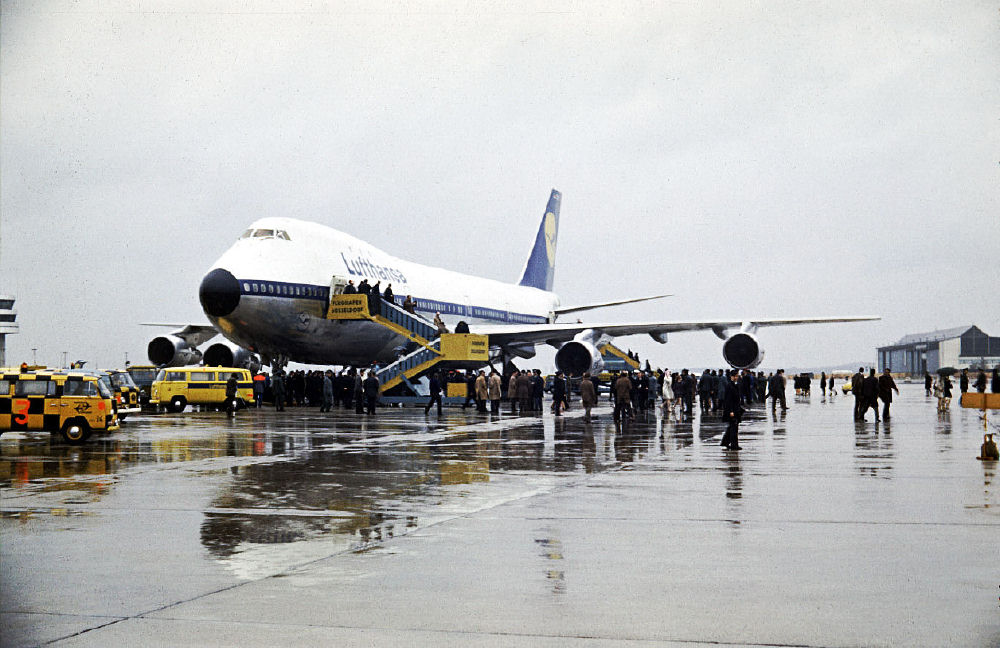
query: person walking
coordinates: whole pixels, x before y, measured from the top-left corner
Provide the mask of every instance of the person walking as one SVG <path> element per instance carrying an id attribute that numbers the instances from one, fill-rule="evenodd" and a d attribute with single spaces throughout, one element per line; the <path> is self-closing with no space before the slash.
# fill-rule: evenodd
<path id="1" fill-rule="evenodd" d="M 622 373 L 620 377 L 615 382 L 613 386 L 613 391 L 615 398 L 615 406 L 613 416 L 615 423 L 624 422 L 625 419 L 631 419 L 631 406 L 630 402 L 631 394 L 631 382 L 626 374 Z"/>
<path id="2" fill-rule="evenodd" d="M 486 403 L 488 399 L 488 392 L 487 381 L 484 370 L 480 370 L 475 383 L 475 390 L 477 405 L 477 412 L 482 413 L 486 413 Z"/>
<path id="3" fill-rule="evenodd" d="M 585 412 L 584 421 L 588 423 L 591 422 L 591 413 L 592 409 L 597 403 L 597 394 L 594 384 L 591 380 L 591 374 L 587 371 L 584 375 L 580 385 L 581 402 Z"/>
<path id="4" fill-rule="evenodd" d="M 868 377 L 863 380 L 862 391 L 863 407 L 861 415 L 862 422 L 866 413 L 869 408 L 873 410 L 875 415 L 875 421 L 879 422 L 878 400 L 879 386 L 878 378 L 875 377 L 875 368 L 870 368 Z"/>
<path id="5" fill-rule="evenodd" d="M 494 369 L 491 373 L 487 383 L 487 397 L 490 402 L 490 412 L 495 415 L 500 415 L 500 410 L 502 394 L 502 378 Z"/>
<path id="6" fill-rule="evenodd" d="M 931 375 L 925 371 L 924 382 L 925 392 L 925 396 L 931 396 L 932 392 L 933 381 Z"/>
<path id="7" fill-rule="evenodd" d="M 531 396 L 532 390 L 532 384 L 529 370 L 526 370 L 519 373 L 516 385 L 516 393 L 519 404 L 520 412 L 522 417 L 530 411 L 532 398 Z"/>
<path id="8" fill-rule="evenodd" d="M 942 404 L 941 411 L 945 412 L 949 411 L 952 397 L 953 384 L 952 383 L 949 376 L 942 376 Z"/>
<path id="9" fill-rule="evenodd" d="M 662 416 L 665 418 L 669 418 L 673 413 L 675 395 L 672 388 L 672 377 L 665 374 L 661 390 L 662 402 Z"/>
<path id="10" fill-rule="evenodd" d="M 738 372 L 732 369 L 729 373 L 729 378 L 732 388 L 727 388 L 723 401 L 723 418 L 727 423 L 727 428 L 720 445 L 730 450 L 737 451 L 741 449 L 738 442 L 738 426 L 745 411 L 740 402 L 740 395 L 736 385 Z"/>
<path id="11" fill-rule="evenodd" d="M 284 374 L 283 370 L 279 369 L 274 371 L 272 379 L 272 389 L 275 407 L 276 411 L 284 411 L 285 401 L 286 396 Z"/>
<path id="12" fill-rule="evenodd" d="M 227 413 L 232 416 L 235 416 L 237 407 L 238 385 L 237 374 L 231 373 L 227 381 L 225 396 Z"/>
<path id="13" fill-rule="evenodd" d="M 964 393 L 968 392 L 969 386 L 969 382 L 968 369 L 963 369 L 960 378 L 960 393 L 964 394 Z"/>
<path id="14" fill-rule="evenodd" d="M 826 393 L 827 383 L 827 377 L 825 372 L 821 372 L 821 378 L 820 382 L 821 392 L 822 397 L 825 397 Z"/>
<path id="15" fill-rule="evenodd" d="M 887 420 L 890 418 L 890 406 L 893 398 L 892 393 L 893 389 L 899 395 L 899 390 L 891 376 L 890 369 L 885 367 L 882 375 L 878 377 L 878 397 L 883 403 L 883 410 L 882 417 Z"/>
<path id="16" fill-rule="evenodd" d="M 334 399 L 333 374 L 332 370 L 327 370 L 323 376 L 322 389 L 322 400 L 319 412 L 330 412 L 332 408 Z"/>
<path id="17" fill-rule="evenodd" d="M 1000 393 L 1000 367 L 995 366 L 992 373 L 991 384 L 991 389 L 992 393 Z"/>
<path id="18" fill-rule="evenodd" d="M 836 395 L 836 391 L 834 385 L 835 381 L 835 377 L 831 374 L 829 378 L 829 383 L 828 381 L 830 397 L 832 398 Z"/>
<path id="19" fill-rule="evenodd" d="M 987 378 L 984 371 L 981 367 L 976 377 L 975 387 L 978 393 L 985 393 L 987 386 Z"/>
<path id="20" fill-rule="evenodd" d="M 517 393 L 517 388 L 518 378 L 520 374 L 519 370 L 515 370 L 508 379 L 507 390 L 507 395 L 510 406 L 510 412 L 512 415 L 516 415 L 518 402 Z"/>
<path id="21" fill-rule="evenodd" d="M 429 400 L 425 408 L 425 415 L 429 414 L 432 405 L 437 404 L 437 413 L 440 417 L 442 413 L 442 389 L 440 372 L 434 372 L 431 376 L 429 382 Z"/>
<path id="22" fill-rule="evenodd" d="M 563 377 L 562 371 L 557 371 L 553 383 L 553 387 L 552 391 L 553 395 L 552 410 L 555 416 L 562 416 L 561 411 L 566 399 L 566 383 Z"/>
<path id="23" fill-rule="evenodd" d="M 539 369 L 534 369 L 531 380 L 532 386 L 532 410 L 539 413 L 543 412 L 544 386 L 544 380 Z"/>
<path id="24" fill-rule="evenodd" d="M 864 402 L 863 392 L 864 376 L 864 368 L 859 366 L 859 370 L 851 377 L 851 391 L 854 398 L 854 420 L 861 420 L 866 409 Z"/>
<path id="25" fill-rule="evenodd" d="M 768 388 L 771 400 L 771 408 L 773 412 L 779 400 L 781 404 L 781 411 L 786 411 L 787 407 L 785 395 L 786 382 L 783 369 L 778 369 L 776 373 L 771 377 Z M 732 387 L 727 384 L 726 392 L 732 391 Z"/>
<path id="26" fill-rule="evenodd" d="M 376 409 L 379 392 L 379 382 L 374 371 L 369 371 L 368 376 L 363 383 L 363 393 L 367 408 L 367 414 L 372 415 L 376 415 Z"/>
<path id="27" fill-rule="evenodd" d="M 354 383 L 353 396 L 355 403 L 355 414 L 363 414 L 365 401 L 364 394 L 364 380 L 362 376 L 363 371 L 359 369 L 354 378 Z"/>

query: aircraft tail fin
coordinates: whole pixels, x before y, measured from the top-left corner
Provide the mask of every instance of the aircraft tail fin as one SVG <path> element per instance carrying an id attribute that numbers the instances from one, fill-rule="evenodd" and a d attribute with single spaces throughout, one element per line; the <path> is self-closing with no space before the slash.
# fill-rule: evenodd
<path id="1" fill-rule="evenodd" d="M 558 223 L 561 200 L 561 193 L 553 188 L 550 197 L 530 254 L 518 285 L 551 291 L 553 286 Z"/>

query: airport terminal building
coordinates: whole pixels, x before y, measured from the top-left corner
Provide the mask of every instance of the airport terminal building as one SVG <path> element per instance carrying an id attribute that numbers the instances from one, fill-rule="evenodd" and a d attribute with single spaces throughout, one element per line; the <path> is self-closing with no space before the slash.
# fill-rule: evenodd
<path id="1" fill-rule="evenodd" d="M 1000 364 L 1000 337 L 990 337 L 976 326 L 972 325 L 950 329 L 907 335 L 895 343 L 877 349 L 878 372 L 887 367 L 893 372 L 921 375 L 925 372 L 933 373 L 941 367 L 952 367 L 957 369 L 982 367 L 991 368 Z"/>

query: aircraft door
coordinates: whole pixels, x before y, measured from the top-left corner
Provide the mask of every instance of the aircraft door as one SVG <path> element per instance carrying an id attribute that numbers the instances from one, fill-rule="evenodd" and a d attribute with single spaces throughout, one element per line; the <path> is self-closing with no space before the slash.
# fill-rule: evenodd
<path id="1" fill-rule="evenodd" d="M 331 289 L 330 294 L 335 295 L 344 294 L 344 289 L 348 283 L 348 279 L 338 276 L 334 275 L 331 279 Z"/>

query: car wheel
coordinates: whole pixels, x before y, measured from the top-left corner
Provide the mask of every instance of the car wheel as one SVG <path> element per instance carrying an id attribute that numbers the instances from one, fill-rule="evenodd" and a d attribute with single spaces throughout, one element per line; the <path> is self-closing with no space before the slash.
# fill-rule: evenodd
<path id="1" fill-rule="evenodd" d="M 89 424 L 85 420 L 79 419 L 68 419 L 61 428 L 61 434 L 63 438 L 67 443 L 75 445 L 81 444 L 89 438 L 91 431 Z"/>
<path id="2" fill-rule="evenodd" d="M 183 412 L 186 406 L 186 401 L 183 397 L 179 396 L 174 396 L 170 402 L 170 410 L 175 413 Z"/>

